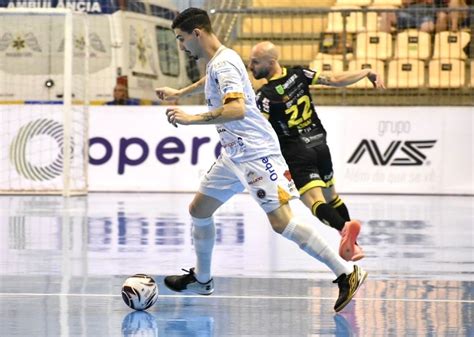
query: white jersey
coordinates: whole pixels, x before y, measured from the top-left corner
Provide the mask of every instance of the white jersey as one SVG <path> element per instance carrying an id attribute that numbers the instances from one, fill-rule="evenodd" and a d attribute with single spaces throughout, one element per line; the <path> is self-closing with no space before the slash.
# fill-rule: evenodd
<path id="1" fill-rule="evenodd" d="M 227 98 L 244 98 L 245 106 L 245 118 L 216 125 L 217 131 L 220 137 L 220 141 L 226 155 L 236 162 L 245 162 L 275 154 L 281 154 L 277 136 L 270 124 L 260 112 L 256 105 L 255 95 L 245 67 L 239 55 L 234 51 L 225 47 L 221 46 L 207 65 L 206 74 L 205 94 L 208 107 L 213 110 L 222 106 Z"/>

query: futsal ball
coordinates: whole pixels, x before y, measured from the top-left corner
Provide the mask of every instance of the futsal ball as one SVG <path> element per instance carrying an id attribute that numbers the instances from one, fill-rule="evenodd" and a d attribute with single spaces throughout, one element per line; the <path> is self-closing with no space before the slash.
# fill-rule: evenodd
<path id="1" fill-rule="evenodd" d="M 126 305 L 133 309 L 138 310 L 145 310 L 151 307 L 157 301 L 158 295 L 158 288 L 156 283 L 153 278 L 145 274 L 136 274 L 126 279 L 122 287 L 122 298 Z"/>

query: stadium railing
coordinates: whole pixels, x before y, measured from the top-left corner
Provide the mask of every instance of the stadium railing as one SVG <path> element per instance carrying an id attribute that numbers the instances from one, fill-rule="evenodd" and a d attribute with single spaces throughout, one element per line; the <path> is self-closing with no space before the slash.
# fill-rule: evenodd
<path id="1" fill-rule="evenodd" d="M 330 88 L 322 91 L 320 85 L 313 88 L 318 104 L 333 105 L 474 105 L 473 61 L 474 57 L 473 37 L 474 29 L 474 8 L 429 8 L 413 9 L 414 16 L 419 20 L 423 16 L 431 16 L 433 20 L 433 31 L 426 32 L 416 28 L 381 30 L 382 20 L 391 15 L 398 16 L 403 10 L 393 5 L 374 4 L 364 7 L 350 5 L 346 0 L 343 5 L 327 7 L 314 7 L 306 6 L 295 8 L 282 7 L 283 1 L 270 8 L 272 1 L 266 2 L 268 6 L 262 6 L 262 0 L 255 5 L 252 1 L 238 1 L 239 5 L 235 7 L 235 1 L 229 1 L 226 5 L 211 10 L 214 27 L 219 27 L 219 37 L 228 46 L 234 49 L 248 62 L 252 46 L 261 41 L 271 40 L 280 51 L 280 62 L 286 66 L 302 66 L 324 71 L 354 70 L 369 67 L 380 73 L 385 80 L 386 90 L 374 90 L 364 81 L 346 88 Z M 435 31 L 436 19 L 441 14 L 461 13 L 466 19 L 457 31 Z M 261 85 L 261 81 L 255 81 L 256 86 Z"/>

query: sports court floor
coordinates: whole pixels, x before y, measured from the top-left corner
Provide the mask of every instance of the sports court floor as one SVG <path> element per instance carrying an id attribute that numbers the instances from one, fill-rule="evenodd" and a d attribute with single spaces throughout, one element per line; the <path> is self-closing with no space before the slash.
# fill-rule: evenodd
<path id="1" fill-rule="evenodd" d="M 325 266 L 307 256 L 292 243 L 272 232 L 264 214 L 246 193 L 237 195 L 216 214 L 217 238 L 214 254 L 215 293 L 208 297 L 175 295 L 163 287 L 163 276 L 195 265 L 187 206 L 193 194 L 91 194 L 87 197 L 64 198 L 39 196 L 0 196 L 0 336 L 167 336 L 474 336 L 474 197 L 354 195 L 342 195 L 353 217 L 364 221 L 359 241 L 368 256 L 360 263 L 369 273 L 369 278 L 351 303 L 339 314 L 332 312 L 338 288 L 330 282 L 335 278 Z M 157 303 L 146 312 L 134 312 L 123 304 L 120 294 L 121 284 L 127 276 L 137 273 L 148 273 L 159 283 L 160 295 Z M 291 204 L 300 217 L 314 224 L 336 249 L 339 241 L 337 232 L 319 223 L 299 201 Z"/>

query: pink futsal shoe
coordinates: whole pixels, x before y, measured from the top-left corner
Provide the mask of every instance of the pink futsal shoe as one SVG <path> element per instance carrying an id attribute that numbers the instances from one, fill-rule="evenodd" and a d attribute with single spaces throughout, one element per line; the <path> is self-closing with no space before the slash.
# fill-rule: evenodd
<path id="1" fill-rule="evenodd" d="M 341 236 L 342 236 L 339 249 L 339 254 L 344 260 L 349 261 L 357 261 L 361 259 L 365 256 L 362 250 L 356 241 L 360 231 L 361 227 L 361 223 L 355 219 L 350 221 L 346 222 L 344 227 L 341 232 Z"/>

